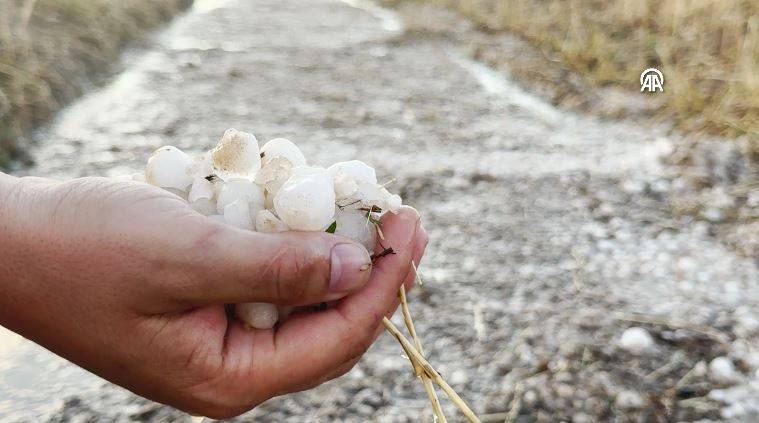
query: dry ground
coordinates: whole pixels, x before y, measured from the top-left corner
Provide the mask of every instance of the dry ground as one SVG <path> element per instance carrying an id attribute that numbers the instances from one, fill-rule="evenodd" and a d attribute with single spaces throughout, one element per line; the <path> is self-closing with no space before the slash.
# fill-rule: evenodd
<path id="1" fill-rule="evenodd" d="M 228 127 L 251 130 L 263 141 L 281 135 L 295 140 L 318 165 L 359 157 L 376 166 L 381 177 L 398 179 L 393 188 L 420 210 L 432 239 L 421 267 L 426 284 L 410 294 L 411 307 L 430 359 L 479 413 L 500 417 L 518 403 L 517 421 L 625 421 L 756 420 L 758 348 L 759 271 L 755 260 L 734 253 L 717 238 L 719 223 L 671 214 L 670 204 L 680 174 L 660 161 L 682 142 L 665 129 L 629 121 L 604 119 L 560 110 L 522 86 L 460 53 L 451 39 L 403 31 L 391 13 L 362 2 L 275 0 L 231 0 L 200 7 L 174 24 L 144 54 L 129 57 L 130 65 L 115 81 L 72 105 L 40 136 L 40 147 L 33 152 L 37 166 L 26 172 L 57 177 L 128 174 L 140 168 L 152 150 L 168 143 L 192 152 L 204 151 Z M 187 421 L 183 413 L 139 398 L 81 371 L 31 343 L 13 336 L 13 351 L 0 351 L 0 412 L 6 420 L 97 421 Z M 270 400 L 238 421 L 290 421 L 405 422 L 430 421 L 426 397 L 394 339 L 384 335 L 349 375 L 310 391 Z M 655 347 L 641 354 L 632 354 L 617 345 L 622 332 L 633 325 L 651 332 Z M 704 367 L 715 357 L 726 357 L 735 367 L 734 380 L 720 381 Z M 455 409 L 444 400 L 447 413 L 457 422 Z"/>

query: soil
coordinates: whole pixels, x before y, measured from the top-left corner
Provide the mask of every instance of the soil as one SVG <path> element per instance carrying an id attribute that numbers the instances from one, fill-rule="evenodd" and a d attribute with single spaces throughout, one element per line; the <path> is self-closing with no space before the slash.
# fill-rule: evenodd
<path id="1" fill-rule="evenodd" d="M 759 418 L 758 341 L 759 270 L 756 257 L 741 255 L 722 242 L 714 222 L 673 213 L 672 202 L 679 172 L 663 161 L 683 142 L 659 126 L 624 120 L 610 120 L 559 109 L 512 80 L 461 53 L 450 39 L 406 31 L 394 13 L 360 1 L 235 0 L 202 2 L 156 37 L 152 48 L 125 56 L 128 68 L 108 86 L 90 94 L 62 112 L 50 127 L 40 132 L 32 174 L 63 178 L 93 175 L 119 175 L 137 171 L 156 147 L 169 144 L 196 153 L 206 149 L 229 127 L 252 131 L 263 141 L 280 135 L 294 140 L 319 165 L 360 157 L 373 165 L 421 214 L 432 239 L 420 271 L 425 284 L 410 294 L 410 305 L 429 360 L 486 421 L 503 421 L 510 410 L 518 421 L 631 421 L 754 420 Z M 91 375 L 18 336 L 0 333 L 0 378 L 0 419 L 11 421 L 188 421 L 186 414 L 140 398 Z M 426 396 L 394 338 L 383 336 L 348 375 L 313 390 L 273 399 L 237 420 L 292 421 L 403 422 L 432 421 Z M 641 326 L 652 335 L 655 345 L 641 352 L 629 352 L 617 344 L 624 330 Z M 726 381 L 707 369 L 716 357 L 728 357 L 736 372 Z M 462 419 L 450 402 L 442 400 L 451 422 Z"/>

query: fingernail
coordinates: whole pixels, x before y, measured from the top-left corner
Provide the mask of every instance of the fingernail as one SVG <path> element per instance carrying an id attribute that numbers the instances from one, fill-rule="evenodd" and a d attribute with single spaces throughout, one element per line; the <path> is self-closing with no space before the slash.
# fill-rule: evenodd
<path id="1" fill-rule="evenodd" d="M 371 268 L 371 260 L 366 249 L 359 245 L 348 243 L 342 243 L 333 247 L 331 253 L 331 272 L 329 289 L 333 292 L 342 292 L 351 291 L 363 286 L 367 279 Z"/>
<path id="2" fill-rule="evenodd" d="M 400 219 L 404 222 L 402 225 L 413 229 L 404 233 L 400 234 L 398 241 L 399 245 L 408 245 L 414 241 L 417 232 L 421 224 L 418 213 L 414 209 L 412 213 L 403 213 L 399 215 Z"/>

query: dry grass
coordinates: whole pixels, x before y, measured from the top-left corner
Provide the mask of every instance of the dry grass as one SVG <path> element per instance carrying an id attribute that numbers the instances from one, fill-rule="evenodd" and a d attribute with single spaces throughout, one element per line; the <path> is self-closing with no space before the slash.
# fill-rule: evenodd
<path id="1" fill-rule="evenodd" d="M 22 151 L 19 140 L 25 132 L 46 119 L 63 104 L 75 97 L 92 81 L 92 77 L 106 70 L 126 43 L 145 34 L 147 30 L 166 20 L 179 10 L 191 5 L 191 0 L 0 0 L 0 164 L 9 159 L 21 156 Z"/>
<path id="2" fill-rule="evenodd" d="M 637 90 L 639 74 L 643 69 L 654 66 L 662 70 L 665 76 L 666 101 L 663 109 L 674 117 L 682 129 L 709 132 L 733 137 L 748 134 L 754 154 L 759 154 L 759 2 L 752 0 L 672 0 L 663 2 L 645 0 L 424 0 L 454 8 L 486 30 L 508 30 L 519 34 L 540 48 L 558 56 L 569 66 L 594 84 L 603 85 L 613 84 Z"/>

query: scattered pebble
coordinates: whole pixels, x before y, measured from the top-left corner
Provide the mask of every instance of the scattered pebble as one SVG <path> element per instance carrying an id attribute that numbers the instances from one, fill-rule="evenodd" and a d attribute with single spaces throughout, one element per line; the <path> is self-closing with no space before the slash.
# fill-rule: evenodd
<path id="1" fill-rule="evenodd" d="M 618 394 L 615 400 L 615 405 L 618 409 L 627 410 L 634 410 L 643 408 L 646 404 L 646 400 L 638 393 L 634 391 L 623 391 Z"/>
<path id="2" fill-rule="evenodd" d="M 634 354 L 641 354 L 655 350 L 655 342 L 653 338 L 646 329 L 639 327 L 631 327 L 624 332 L 619 340 L 618 345 L 623 349 Z"/>
<path id="3" fill-rule="evenodd" d="M 727 357 L 717 357 L 710 362 L 709 367 L 709 377 L 713 382 L 726 385 L 733 384 L 741 380 L 741 376 L 735 368 L 731 359 Z"/>

